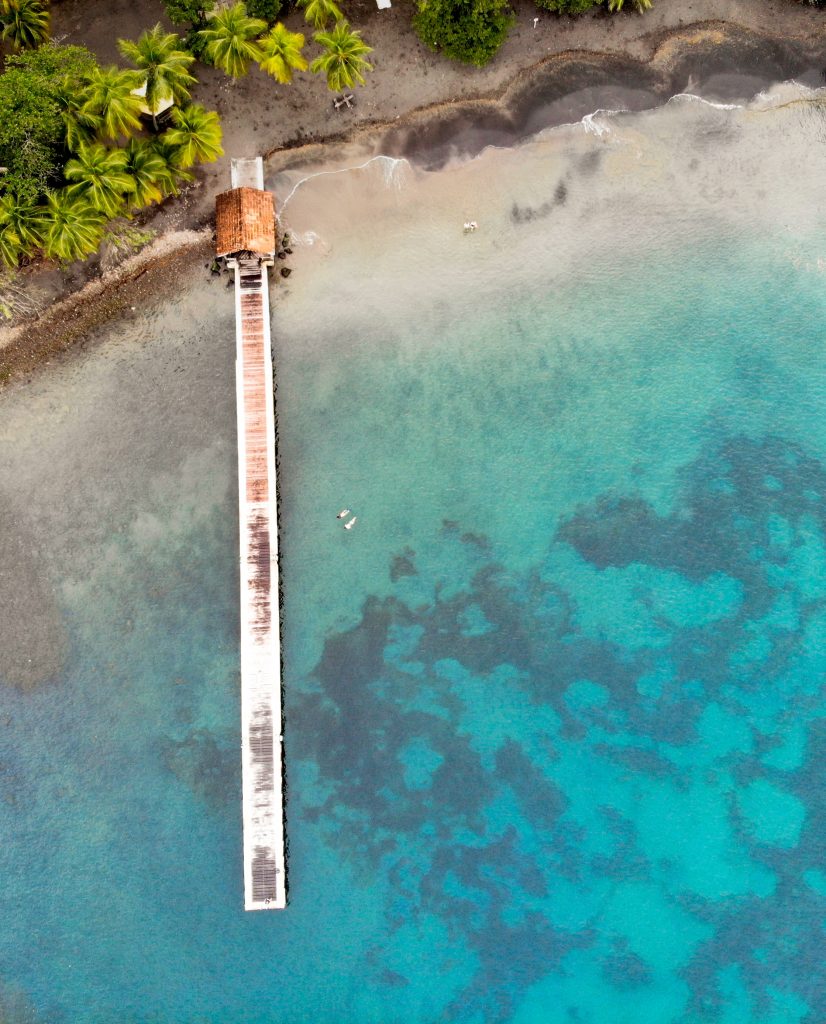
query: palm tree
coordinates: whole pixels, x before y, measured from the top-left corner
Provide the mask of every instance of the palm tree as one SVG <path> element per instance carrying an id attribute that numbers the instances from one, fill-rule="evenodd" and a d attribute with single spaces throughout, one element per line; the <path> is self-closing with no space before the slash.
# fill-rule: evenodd
<path id="1" fill-rule="evenodd" d="M 100 115 L 84 111 L 85 98 L 83 91 L 78 89 L 77 82 L 68 76 L 53 93 L 54 100 L 58 104 L 65 128 L 65 143 L 70 152 L 77 152 L 80 146 L 94 140 L 101 124 Z"/>
<path id="2" fill-rule="evenodd" d="M 125 169 L 129 174 L 135 186 L 130 198 L 136 207 L 143 207 L 162 200 L 165 196 L 176 190 L 175 175 L 164 157 L 149 141 L 132 138 L 128 143 L 124 151 L 126 155 Z"/>
<path id="3" fill-rule="evenodd" d="M 327 51 L 312 62 L 311 67 L 312 72 L 322 72 L 326 74 L 328 87 L 335 92 L 365 82 L 363 72 L 372 70 L 372 66 L 363 57 L 373 50 L 362 40 L 358 31 L 351 30 L 346 21 L 339 21 L 331 32 L 316 33 L 313 38 Z"/>
<path id="4" fill-rule="evenodd" d="M 83 103 L 81 109 L 83 116 L 91 119 L 98 118 L 103 134 L 112 139 L 121 135 L 128 136 L 141 128 L 139 116 L 144 104 L 142 97 L 134 93 L 143 84 L 139 72 L 119 69 L 115 65 L 104 68 L 94 67 L 87 76 Z"/>
<path id="5" fill-rule="evenodd" d="M 222 132 L 218 115 L 212 111 L 208 111 L 200 105 L 192 104 L 185 108 L 175 108 L 172 113 L 173 125 L 161 137 L 174 148 L 173 159 L 175 166 L 184 169 L 188 168 L 197 162 L 206 162 L 214 160 L 224 154 L 221 146 Z"/>
<path id="6" fill-rule="evenodd" d="M 333 0 L 298 0 L 298 5 L 304 8 L 305 20 L 318 30 L 324 28 L 330 19 L 337 23 L 343 20 L 343 13 Z"/>
<path id="7" fill-rule="evenodd" d="M 303 34 L 290 32 L 283 24 L 278 23 L 264 36 L 259 41 L 263 54 L 260 66 L 264 72 L 274 77 L 279 83 L 286 84 L 292 82 L 293 70 L 307 70 L 308 64 L 301 51 L 306 39 Z"/>
<path id="8" fill-rule="evenodd" d="M 94 251 L 100 243 L 106 218 L 102 212 L 94 208 L 88 201 L 71 197 L 66 189 L 47 194 L 47 203 L 44 213 L 44 233 L 43 244 L 46 255 L 51 258 L 66 261 L 82 258 Z"/>
<path id="9" fill-rule="evenodd" d="M 634 5 L 639 13 L 643 13 L 652 7 L 652 0 L 633 0 Z M 624 0 L 609 0 L 609 10 L 613 12 L 617 12 L 622 10 L 624 5 Z"/>
<path id="10" fill-rule="evenodd" d="M 22 250 L 21 241 L 15 230 L 11 213 L 11 209 L 16 200 L 10 193 L 6 195 L 0 195 L 0 262 L 10 267 L 17 266 Z"/>
<path id="11" fill-rule="evenodd" d="M 144 32 L 136 42 L 120 39 L 117 44 L 123 56 L 132 62 L 145 76 L 145 104 L 157 129 L 156 115 L 170 100 L 180 104 L 190 99 L 190 88 L 197 80 L 188 70 L 195 58 L 185 50 L 177 46 L 180 38 L 176 33 L 166 33 L 160 24 L 156 24 L 152 29 Z"/>
<path id="12" fill-rule="evenodd" d="M 42 244 L 44 226 L 42 206 L 32 200 L 19 198 L 13 194 L 7 194 L 4 198 L 3 211 L 3 220 L 6 226 L 19 240 L 21 246 L 27 251 L 35 249 Z"/>
<path id="13" fill-rule="evenodd" d="M 148 141 L 149 148 L 160 157 L 164 164 L 165 170 L 162 180 L 162 187 L 167 194 L 178 195 L 178 184 L 182 182 L 190 182 L 195 179 L 193 173 L 180 165 L 180 150 L 165 138 L 167 132 Z"/>
<path id="14" fill-rule="evenodd" d="M 10 40 L 17 49 L 34 48 L 47 41 L 49 37 L 49 15 L 47 7 L 39 0 L 0 0 L 0 38 Z"/>
<path id="15" fill-rule="evenodd" d="M 81 147 L 76 158 L 69 160 L 64 169 L 64 177 L 71 183 L 65 191 L 71 199 L 83 199 L 109 219 L 121 211 L 126 195 L 136 192 L 136 183 L 127 169 L 128 158 L 126 151 L 121 149 L 107 149 L 102 143 L 93 143 Z"/>
<path id="16" fill-rule="evenodd" d="M 211 62 L 233 78 L 246 75 L 251 61 L 259 62 L 262 57 L 262 52 L 256 39 L 267 29 L 267 23 L 261 19 L 247 17 L 245 4 L 240 0 L 231 7 L 220 11 L 210 18 L 206 29 L 201 30 L 198 35 L 206 44 L 206 55 Z"/>

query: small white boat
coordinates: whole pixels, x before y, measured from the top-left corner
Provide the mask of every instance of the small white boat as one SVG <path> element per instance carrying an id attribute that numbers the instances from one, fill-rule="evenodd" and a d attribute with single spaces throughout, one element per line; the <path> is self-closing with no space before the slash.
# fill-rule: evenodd
<path id="1" fill-rule="evenodd" d="M 346 516 L 350 514 L 350 510 L 347 508 L 343 508 L 337 515 L 337 519 L 342 519 Z"/>
<path id="2" fill-rule="evenodd" d="M 344 528 L 348 530 L 352 528 L 357 521 L 357 517 L 353 516 L 349 521 L 344 524 Z"/>

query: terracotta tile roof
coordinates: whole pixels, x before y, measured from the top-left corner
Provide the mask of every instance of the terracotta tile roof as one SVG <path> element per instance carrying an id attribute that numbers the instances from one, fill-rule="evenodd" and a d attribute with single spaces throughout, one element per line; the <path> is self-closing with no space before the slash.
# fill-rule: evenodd
<path id="1" fill-rule="evenodd" d="M 241 187 L 219 194 L 216 198 L 216 254 L 222 256 L 243 251 L 269 255 L 275 252 L 274 198 L 270 192 L 246 187 Z"/>

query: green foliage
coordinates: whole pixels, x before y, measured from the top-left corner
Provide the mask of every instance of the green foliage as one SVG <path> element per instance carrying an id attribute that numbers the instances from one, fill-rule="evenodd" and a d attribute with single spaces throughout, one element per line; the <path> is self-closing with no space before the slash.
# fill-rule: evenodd
<path id="1" fill-rule="evenodd" d="M 652 0 L 633 0 L 633 5 L 639 13 L 643 13 L 652 7 Z M 624 0 L 608 0 L 608 7 L 611 12 L 618 12 L 622 10 L 624 5 Z"/>
<path id="2" fill-rule="evenodd" d="M 161 185 L 166 193 L 172 195 L 179 195 L 178 185 L 182 182 L 190 182 L 194 180 L 194 175 L 187 169 L 182 166 L 179 148 L 167 140 L 168 131 L 151 140 L 148 144 L 154 152 L 162 158 L 166 170 L 160 180 Z"/>
<path id="3" fill-rule="evenodd" d="M 55 100 L 60 110 L 65 130 L 65 145 L 70 152 L 77 152 L 81 145 L 86 144 L 94 140 L 100 128 L 100 117 L 94 114 L 84 112 L 85 96 L 77 81 L 68 77 L 63 80 L 55 94 Z"/>
<path id="4" fill-rule="evenodd" d="M 139 72 L 120 69 L 113 65 L 103 69 L 96 67 L 87 75 L 82 112 L 85 117 L 99 120 L 101 133 L 112 140 L 122 136 L 128 137 L 141 129 L 140 115 L 143 105 L 143 99 L 132 92 L 143 84 Z"/>
<path id="5" fill-rule="evenodd" d="M 172 113 L 173 125 L 160 138 L 171 148 L 171 160 L 176 167 L 185 169 L 199 162 L 209 162 L 224 154 L 221 146 L 222 132 L 218 115 L 214 112 L 208 111 L 200 105 L 193 104 L 185 108 L 175 108 Z"/>
<path id="6" fill-rule="evenodd" d="M 10 267 L 16 266 L 22 253 L 22 243 L 15 229 L 12 211 L 15 201 L 14 197 L 10 195 L 0 195 L 0 262 Z"/>
<path id="7" fill-rule="evenodd" d="M 419 0 L 419 8 L 413 19 L 414 28 L 424 43 L 432 49 L 442 52 L 452 59 L 481 67 L 488 63 L 498 51 L 515 19 L 507 0 Z"/>
<path id="8" fill-rule="evenodd" d="M 85 199 L 97 210 L 111 218 L 118 214 L 124 206 L 125 197 L 135 191 L 135 183 L 127 169 L 127 153 L 121 149 L 108 149 L 99 142 L 82 147 L 77 156 L 66 164 L 64 174 L 69 186 L 66 190 L 72 199 Z"/>
<path id="9" fill-rule="evenodd" d="M 12 201 L 5 203 L 4 216 L 8 228 L 19 240 L 27 252 L 39 247 L 42 242 L 44 224 L 42 207 L 36 203 L 19 197 L 10 192 L 6 198 Z"/>
<path id="10" fill-rule="evenodd" d="M 188 25 L 193 26 L 197 29 L 204 27 L 208 15 L 214 8 L 214 0 L 164 0 L 164 5 L 167 15 L 172 23 L 178 25 Z"/>
<path id="11" fill-rule="evenodd" d="M 198 161 L 213 160 L 222 154 L 219 115 L 194 104 L 172 110 L 173 126 L 160 137 L 135 139 L 131 134 L 142 130 L 139 114 L 147 105 L 144 97 L 132 93 L 146 82 L 149 99 L 166 97 L 186 101 L 194 79 L 189 70 L 194 58 L 179 46 L 179 37 L 156 26 L 134 43 L 121 41 L 122 50 L 139 68 L 127 72 L 116 67 L 100 68 L 90 52 L 80 47 L 49 44 L 8 57 L 0 82 L 0 269 L 17 265 L 21 256 L 42 253 L 61 262 L 85 257 L 99 246 L 108 221 L 177 192 L 180 183 L 194 178 L 188 168 Z M 300 35 L 288 37 L 284 58 L 301 64 Z M 12 304 L 0 297 L 4 317 L 21 308 L 16 297 Z M 138 237 L 117 229 L 127 247 Z M 124 147 L 103 143 L 124 136 L 129 140 Z"/>
<path id="12" fill-rule="evenodd" d="M 276 79 L 279 83 L 286 84 L 292 81 L 293 70 L 307 70 L 308 64 L 301 51 L 305 43 L 304 34 L 291 32 L 283 24 L 278 23 L 264 36 L 259 41 L 263 55 L 260 66 L 263 71 Z"/>
<path id="13" fill-rule="evenodd" d="M 239 0 L 232 7 L 221 10 L 210 18 L 207 27 L 198 34 L 206 43 L 206 56 L 210 62 L 232 77 L 240 77 L 247 73 L 251 62 L 261 61 L 262 53 L 256 40 L 267 28 L 266 22 L 260 19 L 248 17 L 244 0 Z"/>
<path id="14" fill-rule="evenodd" d="M 311 63 L 312 72 L 320 72 L 326 75 L 328 87 L 335 92 L 352 87 L 357 83 L 364 84 L 364 72 L 372 70 L 372 66 L 363 58 L 373 50 L 362 40 L 358 31 L 351 30 L 346 21 L 339 21 L 331 32 L 319 32 L 314 35 L 315 41 L 325 48 L 325 52 Z"/>
<path id="15" fill-rule="evenodd" d="M 26 49 L 38 47 L 49 39 L 49 14 L 47 6 L 40 0 L 0 0 L 0 38 L 10 41 L 17 49 Z"/>
<path id="16" fill-rule="evenodd" d="M 156 233 L 152 230 L 142 230 L 130 224 L 125 220 L 119 219 L 107 225 L 101 241 L 106 244 L 111 254 L 118 256 L 126 256 L 136 251 L 154 239 Z"/>
<path id="17" fill-rule="evenodd" d="M 333 0 L 298 0 L 298 5 L 304 9 L 305 20 L 319 30 L 325 27 L 330 20 L 336 23 L 343 20 L 343 13 Z"/>
<path id="18" fill-rule="evenodd" d="M 556 13 L 574 15 L 583 13 L 601 4 L 603 0 L 535 0 L 536 4 L 540 7 Z"/>
<path id="19" fill-rule="evenodd" d="M 136 42 L 120 39 L 117 44 L 124 57 L 132 62 L 143 75 L 145 84 L 145 107 L 153 115 L 170 99 L 177 103 L 187 102 L 190 97 L 190 88 L 196 81 L 189 69 L 195 58 L 179 46 L 180 37 L 174 33 L 166 33 L 159 23 L 151 29 L 144 32 Z"/>
<path id="20" fill-rule="evenodd" d="M 46 189 L 60 180 L 62 167 L 66 157 L 66 124 L 63 105 L 64 83 L 77 95 L 80 80 L 97 66 L 93 55 L 83 47 L 48 45 L 7 57 L 5 74 L 0 75 L 0 166 L 7 168 L 7 172 L 0 176 L 0 189 L 14 193 L 20 198 L 32 201 Z"/>
<path id="21" fill-rule="evenodd" d="M 154 202 L 159 202 L 166 196 L 176 190 L 175 176 L 166 159 L 149 141 L 138 139 L 130 139 L 124 151 L 126 158 L 124 169 L 130 176 L 135 186 L 130 198 L 136 208 L 147 206 Z"/>
<path id="22" fill-rule="evenodd" d="M 247 15 L 266 21 L 269 26 L 275 23 L 282 8 L 282 0 L 246 0 Z"/>
<path id="23" fill-rule="evenodd" d="M 74 198 L 65 189 L 48 194 L 43 220 L 43 246 L 47 257 L 63 261 L 69 261 L 84 257 L 95 251 L 100 243 L 106 218 L 102 212 L 95 209 L 87 200 Z"/>

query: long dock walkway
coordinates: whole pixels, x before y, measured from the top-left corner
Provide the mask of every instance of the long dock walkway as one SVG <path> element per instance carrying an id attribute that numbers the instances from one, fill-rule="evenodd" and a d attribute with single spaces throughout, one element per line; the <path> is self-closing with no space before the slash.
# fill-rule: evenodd
<path id="1" fill-rule="evenodd" d="M 266 258 L 241 251 L 227 263 L 235 272 L 236 337 L 236 373 L 240 534 L 242 774 L 245 910 L 280 909 L 286 907 L 286 876 L 284 828 L 277 497 L 274 394 Z M 239 161 L 238 171 L 233 163 L 233 187 L 240 180 L 246 188 L 263 189 L 261 163 L 257 160 L 257 180 L 247 185 L 253 161 Z"/>

